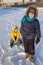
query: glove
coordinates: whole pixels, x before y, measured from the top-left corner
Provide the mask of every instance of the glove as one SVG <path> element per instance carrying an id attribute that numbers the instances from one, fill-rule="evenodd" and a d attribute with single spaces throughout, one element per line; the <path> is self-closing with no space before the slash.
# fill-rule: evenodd
<path id="1" fill-rule="evenodd" d="M 40 40 L 40 38 L 37 38 L 36 40 L 36 44 L 38 44 Z"/>

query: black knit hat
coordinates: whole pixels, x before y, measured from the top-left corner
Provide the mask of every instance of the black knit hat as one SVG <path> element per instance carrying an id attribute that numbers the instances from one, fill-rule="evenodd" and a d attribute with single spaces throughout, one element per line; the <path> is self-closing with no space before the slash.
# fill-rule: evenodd
<path id="1" fill-rule="evenodd" d="M 30 9 L 29 12 L 31 12 L 35 14 L 36 13 L 35 9 Z"/>

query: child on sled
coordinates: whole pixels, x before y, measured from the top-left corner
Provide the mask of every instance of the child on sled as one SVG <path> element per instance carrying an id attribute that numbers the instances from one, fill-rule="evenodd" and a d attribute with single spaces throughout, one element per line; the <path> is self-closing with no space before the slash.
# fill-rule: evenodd
<path id="1" fill-rule="evenodd" d="M 11 34 L 11 38 L 10 43 L 11 48 L 18 43 L 22 43 L 22 40 L 20 38 L 20 33 L 18 32 L 18 28 L 15 24 L 15 26 L 13 26 Z"/>

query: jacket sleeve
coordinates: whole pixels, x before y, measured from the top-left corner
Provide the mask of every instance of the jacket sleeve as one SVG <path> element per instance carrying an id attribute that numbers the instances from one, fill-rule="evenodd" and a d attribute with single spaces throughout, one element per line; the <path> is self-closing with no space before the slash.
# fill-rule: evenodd
<path id="1" fill-rule="evenodd" d="M 12 31 L 11 35 L 11 39 L 14 40 L 14 36 Z"/>
<path id="2" fill-rule="evenodd" d="M 17 41 L 20 37 L 20 33 L 18 31 L 17 36 Z"/>
<path id="3" fill-rule="evenodd" d="M 36 37 L 38 38 L 42 37 L 41 36 L 40 24 L 38 20 L 35 22 L 37 22 L 36 25 Z"/>
<path id="4" fill-rule="evenodd" d="M 27 20 L 27 17 L 28 16 L 24 15 L 21 20 L 21 24 L 22 23 L 26 20 Z"/>
<path id="5" fill-rule="evenodd" d="M 26 16 L 23 16 L 22 20 L 21 18 L 21 24 L 20 31 L 21 35 L 23 31 L 22 32 L 23 26 L 23 22 L 27 19 Z"/>

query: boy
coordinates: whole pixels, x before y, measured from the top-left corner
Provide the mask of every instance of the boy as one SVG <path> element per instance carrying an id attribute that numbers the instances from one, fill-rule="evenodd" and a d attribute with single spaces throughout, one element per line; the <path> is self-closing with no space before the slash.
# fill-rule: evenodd
<path id="1" fill-rule="evenodd" d="M 14 25 L 11 33 L 11 39 L 10 44 L 11 48 L 12 48 L 14 44 L 18 43 L 18 41 L 20 37 L 20 33 L 18 32 L 18 28 L 15 24 L 15 27 Z"/>
<path id="2" fill-rule="evenodd" d="M 22 18 L 21 22 L 21 26 L 20 31 L 23 38 L 24 43 L 24 47 L 26 55 L 26 59 L 27 57 L 30 61 L 34 61 L 33 55 L 35 54 L 35 50 L 34 46 L 35 48 L 34 43 L 36 37 L 36 43 L 37 45 L 40 41 L 41 34 L 39 20 L 35 17 L 38 17 L 38 10 L 36 6 L 34 5 L 30 5 L 27 9 L 25 16 Z"/>

